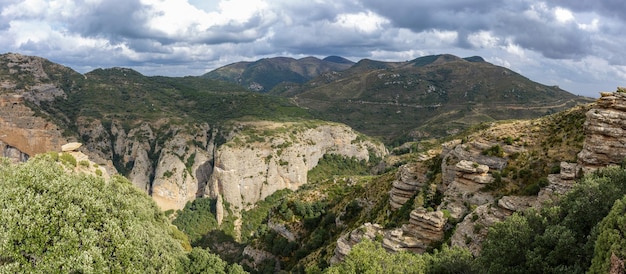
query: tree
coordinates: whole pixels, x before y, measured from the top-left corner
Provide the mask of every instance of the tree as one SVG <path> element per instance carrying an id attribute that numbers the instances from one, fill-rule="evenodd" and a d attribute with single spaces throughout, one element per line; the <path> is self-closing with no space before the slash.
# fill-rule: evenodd
<path id="1" fill-rule="evenodd" d="M 338 274 L 353 273 L 425 273 L 426 269 L 426 262 L 420 255 L 412 254 L 407 252 L 389 253 L 381 247 L 380 243 L 374 242 L 368 239 L 364 239 L 363 241 L 353 247 L 350 253 L 345 257 L 344 261 L 327 269 L 326 273 Z"/>
<path id="2" fill-rule="evenodd" d="M 176 231 L 149 196 L 135 188 L 128 180 L 120 176 L 114 176 L 108 183 L 99 177 L 67 172 L 49 156 L 41 155 L 33 158 L 26 163 L 15 165 L 0 157 L 0 272 L 5 273 L 66 273 L 70 272 L 93 273 L 171 273 L 184 272 L 184 263 L 195 259 L 196 253 L 190 253 L 190 260 L 178 240 L 185 239 L 175 235 Z M 216 258 L 210 262 L 223 270 L 225 265 Z"/>
<path id="3" fill-rule="evenodd" d="M 594 255 L 591 266 L 589 270 L 590 273 L 608 273 L 612 266 L 620 269 L 623 274 L 626 270 L 623 263 L 626 259 L 626 195 L 621 200 L 617 200 L 610 212 L 602 221 L 598 227 L 599 235 L 595 244 Z M 612 265 L 612 259 L 621 261 L 621 265 Z"/>

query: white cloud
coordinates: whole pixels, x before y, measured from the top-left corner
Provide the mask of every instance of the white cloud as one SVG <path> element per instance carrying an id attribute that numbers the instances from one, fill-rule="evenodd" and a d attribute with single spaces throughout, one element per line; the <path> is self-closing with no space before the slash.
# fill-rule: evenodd
<path id="1" fill-rule="evenodd" d="M 377 31 L 381 31 L 385 25 L 386 25 L 390 22 L 388 20 L 370 11 L 366 12 L 361 12 L 354 14 L 339 14 L 336 20 L 336 24 L 342 28 L 358 30 L 358 31 L 370 33 Z"/>
<path id="2" fill-rule="evenodd" d="M 501 40 L 492 33 L 493 32 L 487 31 L 478 31 L 480 32 L 473 33 L 469 35 L 468 36 L 468 40 L 472 45 L 473 46 L 477 48 L 493 48 L 499 45 L 500 41 Z"/>
<path id="3" fill-rule="evenodd" d="M 556 7 L 554 10 L 554 14 L 556 18 L 557 21 L 561 23 L 565 23 L 576 20 L 575 19 L 574 16 L 571 11 L 568 10 L 560 7 Z"/>

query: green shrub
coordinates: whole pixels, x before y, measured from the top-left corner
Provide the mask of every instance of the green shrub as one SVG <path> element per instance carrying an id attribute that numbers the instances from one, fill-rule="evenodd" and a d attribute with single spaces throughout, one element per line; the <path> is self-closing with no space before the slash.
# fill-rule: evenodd
<path id="1" fill-rule="evenodd" d="M 4 205 L 0 218 L 0 238 L 2 242 L 0 246 L 0 272 L 26 273 L 85 272 L 93 273 L 116 272 L 177 272 L 186 256 L 180 244 L 172 237 L 168 222 L 156 205 L 147 195 L 137 189 L 125 178 L 117 176 L 106 183 L 100 178 L 79 174 L 68 174 L 56 164 L 45 157 L 36 157 L 24 164 L 15 166 L 0 162 L 0 204 Z"/>
<path id="2" fill-rule="evenodd" d="M 70 167 L 76 167 L 77 165 L 77 160 L 71 154 L 64 152 L 59 156 L 59 158 L 60 162 Z"/>
<path id="3" fill-rule="evenodd" d="M 85 160 L 82 160 L 78 162 L 79 165 L 83 167 L 89 168 L 90 164 L 89 161 Z"/>
<path id="4" fill-rule="evenodd" d="M 483 151 L 482 152 L 483 155 L 491 156 L 504 157 L 504 151 L 500 145 L 495 145 Z"/>

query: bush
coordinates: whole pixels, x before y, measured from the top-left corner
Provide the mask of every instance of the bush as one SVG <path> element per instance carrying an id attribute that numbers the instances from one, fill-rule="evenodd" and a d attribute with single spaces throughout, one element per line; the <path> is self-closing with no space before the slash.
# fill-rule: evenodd
<path id="1" fill-rule="evenodd" d="M 71 154 L 64 152 L 59 157 L 60 162 L 70 167 L 76 167 L 77 165 L 77 160 Z"/>
<path id="2" fill-rule="evenodd" d="M 0 219 L 0 272 L 97 272 L 177 272 L 185 255 L 181 245 L 172 237 L 168 222 L 156 205 L 148 196 L 138 190 L 125 178 L 117 176 L 107 183 L 99 177 L 67 173 L 47 157 L 36 157 L 25 164 L 15 166 L 4 162 L 0 164 L 0 203 L 3 209 Z"/>
<path id="3" fill-rule="evenodd" d="M 89 168 L 90 166 L 90 165 L 89 161 L 85 160 L 82 160 L 78 162 L 79 165 L 84 167 Z"/>
<path id="4" fill-rule="evenodd" d="M 245 273 L 239 265 L 228 265 L 216 256 L 205 250 L 193 250 L 187 255 L 184 248 L 191 249 L 185 235 L 169 224 L 167 219 L 150 197 L 135 187 L 127 179 L 115 175 L 108 183 L 98 177 L 74 173 L 68 173 L 48 156 L 42 155 L 33 158 L 24 164 L 14 165 L 4 158 L 0 158 L 0 203 L 2 210 L 0 217 L 0 273 L 211 273 Z"/>
<path id="5" fill-rule="evenodd" d="M 483 155 L 500 157 L 504 157 L 504 151 L 500 145 L 495 145 L 483 151 L 482 152 Z"/>

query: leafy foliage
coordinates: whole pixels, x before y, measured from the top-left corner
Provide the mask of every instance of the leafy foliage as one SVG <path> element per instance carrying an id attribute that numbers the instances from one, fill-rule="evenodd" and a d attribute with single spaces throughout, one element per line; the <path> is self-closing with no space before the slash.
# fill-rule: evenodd
<path id="1" fill-rule="evenodd" d="M 128 181 L 122 177 L 115 177 L 106 183 L 100 178 L 89 176 L 73 174 L 68 175 L 56 164 L 44 157 L 39 157 L 25 164 L 14 166 L 4 161 L 0 166 L 0 200 L 3 210 L 0 216 L 0 267 L 3 271 L 14 272 L 172 272 L 179 270 L 180 263 L 185 257 L 182 247 L 172 236 L 168 222 L 148 196 L 138 190 Z"/>
<path id="2" fill-rule="evenodd" d="M 318 165 L 309 171 L 307 177 L 310 182 L 314 182 L 322 180 L 334 175 L 369 175 L 370 164 L 363 160 L 360 161 L 353 157 L 349 158 L 341 155 L 333 154 L 325 154 L 322 159 L 319 160 Z"/>
<path id="3" fill-rule="evenodd" d="M 215 200 L 208 198 L 198 198 L 187 203 L 184 209 L 178 211 L 176 219 L 172 221 L 172 224 L 176 225 L 179 229 L 187 234 L 192 244 L 200 239 L 209 232 L 217 228 L 217 223 L 215 215 Z"/>
<path id="4" fill-rule="evenodd" d="M 602 224 L 598 225 L 609 212 L 615 201 L 626 195 L 626 170 L 618 167 L 610 167 L 593 174 L 588 175 L 560 200 L 553 205 L 545 207 L 540 211 L 531 210 L 521 214 L 515 214 L 504 222 L 496 224 L 491 228 L 478 261 L 482 268 L 489 273 L 551 273 L 555 272 L 584 273 L 591 265 L 595 245 L 598 251 L 598 261 L 606 260 L 606 253 L 599 250 L 609 250 L 605 241 L 595 243 L 598 236 L 598 230 L 608 231 L 616 219 L 609 217 Z M 619 212 L 619 201 L 616 208 Z"/>
<path id="5" fill-rule="evenodd" d="M 451 248 L 445 246 L 431 254 L 427 253 L 423 255 L 405 252 L 389 253 L 381 247 L 380 243 L 366 239 L 354 246 L 343 262 L 328 268 L 325 273 L 430 273 L 434 274 L 453 273 L 472 273 L 476 271 L 471 253 L 467 249 Z"/>
<path id="6" fill-rule="evenodd" d="M 609 273 L 611 266 L 611 257 L 614 256 L 623 262 L 626 258 L 626 195 L 623 199 L 617 200 L 609 213 L 598 226 L 598 237 L 595 244 L 594 255 L 591 266 L 589 270 L 590 273 Z M 622 264 L 621 272 L 625 271 Z"/>
<path id="7" fill-rule="evenodd" d="M 380 244 L 366 239 L 354 246 L 343 262 L 327 269 L 326 273 L 332 274 L 356 273 L 426 273 L 426 262 L 422 257 L 412 254 L 406 252 L 390 253 L 383 249 Z"/>
<path id="8" fill-rule="evenodd" d="M 228 266 L 216 256 L 204 250 L 193 250 L 187 255 L 183 247 L 190 248 L 186 236 L 169 224 L 167 219 L 152 200 L 144 193 L 138 190 L 126 179 L 115 175 L 108 183 L 99 177 L 67 172 L 45 153 L 32 159 L 26 163 L 15 165 L 0 157 L 0 206 L 2 210 L 0 217 L 0 272 L 9 273 L 164 273 L 243 273 L 241 267 L 234 265 Z"/>

